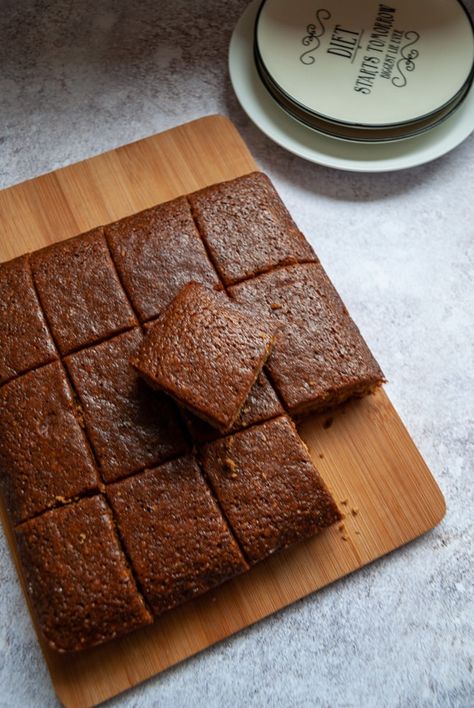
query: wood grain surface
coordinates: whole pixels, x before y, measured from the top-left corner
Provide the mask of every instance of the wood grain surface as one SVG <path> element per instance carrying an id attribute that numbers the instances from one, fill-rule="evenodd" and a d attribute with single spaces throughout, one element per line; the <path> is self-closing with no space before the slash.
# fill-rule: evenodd
<path id="1" fill-rule="evenodd" d="M 210 593 L 164 615 L 151 626 L 109 644 L 74 655 L 59 655 L 42 646 L 56 692 L 64 706 L 92 706 L 117 694 L 410 541 L 432 528 L 442 519 L 446 508 L 442 494 L 384 391 L 347 404 L 329 415 L 310 417 L 299 427 L 315 462 L 346 515 L 344 524 L 334 527 L 311 540 L 271 558 L 249 572 Z M 234 178 L 258 168 L 232 123 L 222 116 L 209 116 L 18 185 L 0 192 L 0 262 L 218 181 Z M 16 563 L 17 559 L 4 508 L 0 512 Z"/>

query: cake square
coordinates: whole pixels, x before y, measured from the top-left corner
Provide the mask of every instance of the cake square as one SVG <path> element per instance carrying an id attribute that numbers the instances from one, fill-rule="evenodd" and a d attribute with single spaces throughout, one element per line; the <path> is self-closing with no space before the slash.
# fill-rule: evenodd
<path id="1" fill-rule="evenodd" d="M 54 362 L 24 375 L 5 384 L 0 390 L 0 481 L 7 508 L 14 523 L 18 523 L 74 497 L 96 489 L 100 482 L 87 441 L 78 421 L 77 408 L 61 363 Z"/>
<path id="2" fill-rule="evenodd" d="M 278 398 L 265 373 L 261 372 L 242 408 L 239 415 L 230 432 L 236 431 L 283 414 L 284 410 Z M 218 430 L 183 408 L 182 413 L 194 442 L 201 443 L 216 439 L 219 435 Z"/>
<path id="3" fill-rule="evenodd" d="M 360 396 L 370 392 L 384 381 L 383 374 L 356 326 L 350 317 L 340 297 L 319 262 L 289 266 L 264 274 L 230 288 L 230 294 L 240 303 L 273 320 L 279 327 L 274 348 L 268 361 L 267 368 L 271 379 L 291 415 L 299 415 L 311 410 L 321 410 L 340 403 L 352 396 Z"/>
<path id="4" fill-rule="evenodd" d="M 295 224 L 268 177 L 259 171 L 238 178 L 211 186 L 189 195 L 192 211 L 202 237 L 221 278 L 226 286 L 284 264 L 317 260 L 312 248 Z"/>
<path id="5" fill-rule="evenodd" d="M 297 434 L 293 425 L 287 417 L 280 417 L 206 444 L 202 450 L 202 462 L 205 473 L 213 487 L 218 500 L 249 562 L 256 563 L 275 551 L 312 535 L 341 519 L 340 512 L 315 467 L 304 444 Z"/>
<path id="6" fill-rule="evenodd" d="M 214 292 L 198 283 L 190 283 L 184 287 L 155 324 L 150 328 L 140 349 L 131 359 L 132 364 L 151 386 L 164 391 L 203 420 L 222 431 L 230 429 L 239 415 L 240 411 L 268 356 L 273 343 L 273 328 L 268 326 L 264 320 L 255 318 L 227 298 L 226 294 Z"/>
<path id="7" fill-rule="evenodd" d="M 117 536 L 110 508 L 101 496 L 94 496 L 48 512 L 17 527 L 16 539 L 25 574 L 26 584 L 33 603 L 42 633 L 50 648 L 62 652 L 79 650 L 105 642 L 139 627 L 151 623 L 152 619 L 139 593 Z"/>
<path id="8" fill-rule="evenodd" d="M 60 242 L 36 252 L 31 256 L 31 264 L 34 278 L 40 299 L 59 350 L 64 354 L 104 339 L 136 325 L 136 319 L 120 283 L 104 237 L 102 228 L 98 228 L 74 238 Z"/>
<path id="9" fill-rule="evenodd" d="M 27 256 L 0 264 L 0 385 L 21 373 L 56 359 L 55 349 L 36 295 Z"/>
<path id="10" fill-rule="evenodd" d="M 167 459 L 185 452 L 187 446 L 177 410 L 172 401 L 165 396 L 150 389 L 129 364 L 129 358 L 143 340 L 143 333 L 137 328 L 100 344 L 68 356 L 65 361 L 84 410 L 85 425 L 99 462 L 102 476 L 106 482 L 111 482 L 146 467 L 154 466 Z"/>
<path id="11" fill-rule="evenodd" d="M 247 565 L 192 456 L 186 456 L 145 472 L 108 486 L 107 493 L 116 517 L 123 542 L 147 601 L 156 615 L 196 596 L 248 569 Z"/>
<path id="12" fill-rule="evenodd" d="M 141 321 L 145 321 L 157 317 L 168 305 L 178 293 L 182 286 L 193 280 L 215 288 L 221 287 L 219 279 L 208 257 L 193 220 L 188 202 L 182 197 L 130 216 L 105 227 L 106 234 L 117 269 Z"/>

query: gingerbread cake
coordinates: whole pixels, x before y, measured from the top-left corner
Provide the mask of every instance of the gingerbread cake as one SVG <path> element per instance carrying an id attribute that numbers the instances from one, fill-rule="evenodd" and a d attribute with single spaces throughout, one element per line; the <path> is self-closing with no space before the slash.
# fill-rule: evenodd
<path id="1" fill-rule="evenodd" d="M 47 645 L 61 652 L 85 649 L 152 622 L 153 617 L 214 587 L 274 553 L 340 520 L 340 514 L 289 416 L 330 407 L 350 396 L 368 394 L 384 377 L 314 253 L 264 174 L 253 173 L 152 208 L 0 266 L 0 487 L 16 536 L 26 582 Z"/>
<path id="2" fill-rule="evenodd" d="M 35 291 L 29 265 L 28 257 L 24 256 L 0 265 L 0 385 L 19 374 L 56 359 L 56 351 Z"/>
<path id="3" fill-rule="evenodd" d="M 317 260 L 313 250 L 295 224 L 268 177 L 263 172 L 255 172 L 239 178 L 211 186 L 189 195 L 189 201 L 198 227 L 220 276 L 226 286 L 278 266 L 291 263 Z"/>
<path id="4" fill-rule="evenodd" d="M 360 396 L 370 392 L 384 381 L 383 374 L 334 287 L 319 262 L 294 265 L 278 269 L 231 287 L 229 292 L 238 302 L 273 320 L 279 326 L 275 345 L 267 364 L 269 374 L 289 412 L 294 415 L 300 415 L 310 410 L 322 410 L 342 402 L 352 396 Z"/>
<path id="5" fill-rule="evenodd" d="M 117 275 L 103 233 L 103 228 L 98 228 L 89 232 L 38 251 L 31 256 L 31 266 L 39 297 L 55 340 L 60 350 L 64 354 L 112 336 L 117 333 L 135 326 L 137 322 Z"/>
<path id="6" fill-rule="evenodd" d="M 54 362 L 11 381 L 0 389 L 0 482 L 7 508 L 13 521 L 17 523 L 77 496 L 97 488 L 100 480 L 95 467 L 91 451 L 83 431 L 77 413 L 77 407 L 63 369 L 59 362 Z"/>
<path id="7" fill-rule="evenodd" d="M 184 287 L 149 331 L 138 351 L 131 359 L 132 364 L 151 386 L 165 392 L 206 422 L 223 432 L 230 429 L 235 422 L 271 350 L 274 339 L 273 334 L 274 328 L 261 318 L 256 318 L 237 306 L 222 293 L 216 293 L 197 283 L 190 283 Z"/>
<path id="8" fill-rule="evenodd" d="M 273 388 L 264 372 L 262 372 L 257 379 L 241 409 L 240 414 L 229 432 L 234 432 L 283 414 L 284 410 Z M 208 442 L 217 438 L 220 434 L 215 428 L 183 408 L 183 415 L 193 440 L 198 443 Z"/>
<path id="9" fill-rule="evenodd" d="M 117 269 L 140 319 L 145 321 L 158 317 L 185 284 L 192 281 L 199 282 L 214 288 L 220 288 L 220 282 L 210 261 L 195 225 L 187 199 L 182 197 L 125 218 L 104 228 Z"/>
<path id="10" fill-rule="evenodd" d="M 215 492 L 219 502 L 250 563 L 256 563 L 275 551 L 308 537 L 340 520 L 340 512 L 315 467 L 304 444 L 298 435 L 294 426 L 287 417 L 283 416 L 225 437 L 205 445 L 201 451 L 203 468 Z"/>
<path id="11" fill-rule="evenodd" d="M 107 487 L 107 494 L 116 516 L 119 530 L 147 601 L 155 614 L 159 614 L 214 587 L 248 568 L 239 548 L 207 486 L 193 457 L 185 456 Z"/>
<path id="12" fill-rule="evenodd" d="M 171 457 L 184 453 L 188 447 L 176 406 L 169 398 L 150 389 L 129 364 L 130 355 L 136 351 L 143 339 L 142 331 L 137 328 L 98 345 L 66 357 L 65 361 L 83 409 L 85 426 L 100 464 L 101 476 L 108 483 L 147 467 L 154 466 Z"/>
<path id="13" fill-rule="evenodd" d="M 17 527 L 16 536 L 19 554 L 24 570 L 26 581 L 42 633 L 49 647 L 62 652 L 82 649 L 104 642 L 151 622 L 152 618 L 141 597 L 116 534 L 113 517 L 107 504 L 101 496 L 94 496 L 46 513 Z"/>

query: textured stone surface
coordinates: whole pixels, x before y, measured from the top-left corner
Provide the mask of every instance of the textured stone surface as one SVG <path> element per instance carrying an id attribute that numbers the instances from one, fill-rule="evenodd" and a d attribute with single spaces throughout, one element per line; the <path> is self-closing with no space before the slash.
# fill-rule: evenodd
<path id="1" fill-rule="evenodd" d="M 221 111 L 235 121 L 261 167 L 268 172 L 300 228 L 309 238 L 390 381 L 387 390 L 446 495 L 449 511 L 443 523 L 426 537 L 209 650 L 112 702 L 115 706 L 230 707 L 419 707 L 473 706 L 474 698 L 473 502 L 474 421 L 472 412 L 473 370 L 473 231 L 474 137 L 434 163 L 394 174 L 362 175 L 334 171 L 307 163 L 274 145 L 250 123 L 234 98 L 227 74 L 227 49 L 231 31 L 246 4 L 245 0 L 165 3 L 152 0 L 130 3 L 123 0 L 37 2 L 5 0 L 0 17 L 0 186 L 7 186 L 205 114 Z M 0 533 L 0 705 L 10 708 L 57 705 L 4 539 Z"/>

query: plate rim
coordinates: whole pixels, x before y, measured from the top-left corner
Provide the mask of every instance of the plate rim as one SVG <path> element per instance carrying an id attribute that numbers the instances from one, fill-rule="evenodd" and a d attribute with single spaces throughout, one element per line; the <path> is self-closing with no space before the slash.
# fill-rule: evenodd
<path id="1" fill-rule="evenodd" d="M 313 129 L 303 126 L 286 114 L 268 93 L 258 74 L 253 57 L 253 33 L 254 23 L 261 0 L 252 0 L 239 18 L 231 37 L 228 54 L 228 66 L 232 87 L 243 110 L 257 127 L 271 140 L 287 151 L 313 163 L 346 171 L 374 173 L 396 171 L 425 164 L 444 155 L 459 145 L 474 131 L 474 83 L 469 90 L 460 108 L 442 123 L 421 135 L 390 143 L 379 144 L 355 143 L 319 134 Z M 267 94 L 263 100 L 252 86 L 252 82 L 256 82 L 263 95 Z M 403 155 L 399 154 L 400 145 L 406 145 L 411 149 Z M 341 152 L 347 148 L 346 154 L 336 154 Z M 381 148 L 386 154 L 381 155 Z"/>
<path id="2" fill-rule="evenodd" d="M 474 53 L 469 70 L 465 79 L 460 86 L 451 97 L 446 102 L 431 111 L 408 120 L 391 123 L 383 123 L 369 124 L 352 121 L 344 121 L 314 110 L 289 94 L 274 78 L 266 65 L 258 44 L 258 24 L 262 11 L 268 0 L 259 0 L 259 6 L 256 14 L 253 32 L 254 53 L 258 56 L 263 68 L 280 92 L 291 102 L 307 113 L 317 118 L 333 124 L 358 129 L 356 128 L 375 129 L 373 130 L 401 127 L 419 122 L 432 116 L 440 112 L 449 105 L 456 102 L 456 98 L 464 92 L 464 97 L 466 96 L 474 80 Z M 470 15 L 462 0 L 453 0 L 453 2 L 460 6 L 470 26 L 472 37 L 474 42 L 474 20 Z M 459 100 L 462 102 L 463 98 Z"/>

